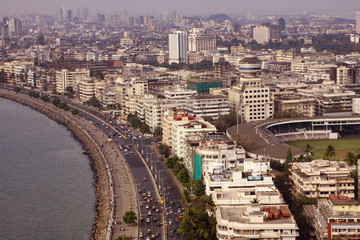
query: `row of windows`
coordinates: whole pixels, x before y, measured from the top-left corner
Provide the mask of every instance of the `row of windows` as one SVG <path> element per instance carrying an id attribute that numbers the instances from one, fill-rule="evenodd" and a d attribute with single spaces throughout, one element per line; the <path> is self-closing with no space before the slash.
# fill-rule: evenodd
<path id="1" fill-rule="evenodd" d="M 265 95 L 253 95 L 247 96 L 246 94 L 245 98 L 247 99 L 248 98 L 262 98 L 266 97 L 267 99 L 268 95 L 267 94 Z"/>
<path id="2" fill-rule="evenodd" d="M 254 93 L 259 92 L 257 93 L 264 92 L 268 92 L 268 89 L 264 90 L 264 89 L 260 90 L 246 90 L 245 93 Z"/>
<path id="3" fill-rule="evenodd" d="M 255 101 L 246 101 L 246 103 L 254 103 L 252 102 L 256 103 L 256 102 L 260 103 L 260 101 L 263 103 L 266 102 L 267 104 L 268 100 L 254 100 Z"/>

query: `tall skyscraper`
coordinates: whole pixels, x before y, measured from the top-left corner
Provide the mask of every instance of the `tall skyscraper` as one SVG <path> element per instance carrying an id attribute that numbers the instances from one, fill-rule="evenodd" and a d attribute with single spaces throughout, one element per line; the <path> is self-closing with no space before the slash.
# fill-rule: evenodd
<path id="1" fill-rule="evenodd" d="M 270 36 L 270 27 L 261 25 L 253 28 L 253 37 L 255 41 L 259 44 L 265 44 L 269 42 Z"/>
<path id="2" fill-rule="evenodd" d="M 283 19 L 282 17 L 278 19 L 278 24 L 280 28 L 281 31 L 284 31 L 285 29 L 286 21 L 285 23 L 284 17 Z"/>
<path id="3" fill-rule="evenodd" d="M 58 11 L 58 22 L 63 22 L 64 18 L 64 13 L 62 8 L 61 7 Z"/>
<path id="4" fill-rule="evenodd" d="M 360 33 L 360 11 L 356 12 L 356 32 L 359 33 Z"/>
<path id="5" fill-rule="evenodd" d="M 169 36 L 169 64 L 178 63 L 183 63 L 187 64 L 188 62 L 188 36 L 186 31 L 175 31 L 174 33 L 170 33 Z"/>
<path id="6" fill-rule="evenodd" d="M 70 8 L 69 10 L 68 8 L 66 16 L 66 21 L 68 22 L 72 22 L 73 18 L 73 12 Z"/>
<path id="7" fill-rule="evenodd" d="M 89 16 L 89 12 L 88 8 L 83 8 L 82 11 L 82 16 L 85 21 Z"/>

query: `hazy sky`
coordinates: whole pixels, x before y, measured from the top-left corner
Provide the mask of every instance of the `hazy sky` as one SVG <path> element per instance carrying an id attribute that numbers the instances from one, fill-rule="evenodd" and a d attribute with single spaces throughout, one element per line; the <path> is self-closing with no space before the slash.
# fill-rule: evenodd
<path id="1" fill-rule="evenodd" d="M 99 12 L 108 14 L 119 12 L 123 10 L 127 10 L 131 13 L 140 14 L 157 14 L 165 10 L 169 13 L 175 9 L 180 13 L 185 15 L 214 13 L 243 14 L 247 12 L 251 12 L 255 14 L 274 14 L 299 13 L 304 11 L 319 12 L 328 12 L 331 16 L 344 15 L 350 17 L 355 16 L 355 11 L 360 11 L 360 0 L 0 0 L 0 14 L 6 16 L 18 14 L 37 12 L 42 13 L 55 14 L 57 9 L 63 5 L 67 8 L 73 9 L 78 8 L 88 7 L 91 15 Z"/>

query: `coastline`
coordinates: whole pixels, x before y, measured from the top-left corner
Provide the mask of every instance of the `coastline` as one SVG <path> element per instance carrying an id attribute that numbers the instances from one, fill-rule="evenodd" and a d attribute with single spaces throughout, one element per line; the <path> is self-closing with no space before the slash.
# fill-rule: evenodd
<path id="1" fill-rule="evenodd" d="M 91 235 L 91 239 L 106 239 L 109 220 L 111 212 L 110 205 L 112 197 L 112 193 L 110 190 L 110 180 L 107 171 L 105 160 L 103 156 L 95 142 L 90 136 L 82 127 L 78 125 L 67 116 L 65 116 L 63 110 L 59 110 L 50 103 L 40 102 L 41 100 L 31 98 L 31 97 L 14 93 L 10 91 L 1 89 L 0 92 L 0 97 L 8 99 L 29 107 L 45 115 L 49 118 L 64 126 L 71 131 L 74 138 L 81 143 L 84 150 L 88 155 L 90 159 L 90 165 L 93 172 L 94 184 L 97 201 L 96 204 L 96 215 L 94 221 Z"/>

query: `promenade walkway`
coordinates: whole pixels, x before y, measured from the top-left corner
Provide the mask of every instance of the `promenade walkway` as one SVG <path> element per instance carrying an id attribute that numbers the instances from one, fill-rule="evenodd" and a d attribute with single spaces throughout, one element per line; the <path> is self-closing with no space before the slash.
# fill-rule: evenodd
<path id="1" fill-rule="evenodd" d="M 113 143 L 108 143 L 107 141 L 108 137 L 93 124 L 81 117 L 75 117 L 78 124 L 84 128 L 98 144 L 109 165 L 111 172 L 113 184 L 112 185 L 114 192 L 114 202 L 110 205 L 114 211 L 113 222 L 113 226 L 111 230 L 113 233 L 113 239 L 123 234 L 134 237 L 136 240 L 138 236 L 138 224 L 128 225 L 124 223 L 122 218 L 126 211 L 133 210 L 138 216 L 137 196 L 134 183 L 126 161 L 121 155 L 117 146 Z M 67 114 L 71 114 L 69 111 Z"/>

